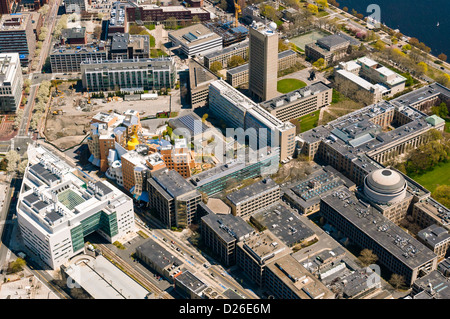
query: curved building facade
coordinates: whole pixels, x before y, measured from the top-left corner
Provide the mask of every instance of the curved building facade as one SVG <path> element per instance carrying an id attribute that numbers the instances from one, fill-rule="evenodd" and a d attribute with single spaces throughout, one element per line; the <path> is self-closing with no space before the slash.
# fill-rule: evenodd
<path id="1" fill-rule="evenodd" d="M 364 184 L 364 194 L 371 200 L 376 203 L 381 204 L 396 203 L 401 201 L 405 198 L 407 189 L 407 183 L 403 176 L 394 170 L 384 168 L 372 172 L 365 177 Z"/>

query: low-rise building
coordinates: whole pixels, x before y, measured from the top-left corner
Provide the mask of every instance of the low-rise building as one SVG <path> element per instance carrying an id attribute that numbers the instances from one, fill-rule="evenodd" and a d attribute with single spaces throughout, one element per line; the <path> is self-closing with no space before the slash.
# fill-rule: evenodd
<path id="1" fill-rule="evenodd" d="M 292 119 L 298 118 L 318 110 L 322 107 L 330 105 L 332 98 L 332 88 L 331 88 L 322 82 L 316 82 L 306 87 L 296 90 L 261 103 L 260 106 L 277 118 L 282 121 L 288 121 Z"/>
<path id="2" fill-rule="evenodd" d="M 168 18 L 175 18 L 178 23 L 188 23 L 192 22 L 194 17 L 198 17 L 201 22 L 210 20 L 211 16 L 210 12 L 200 7 L 170 6 L 159 6 L 155 4 L 138 4 L 129 2 L 130 5 L 126 9 L 126 17 L 127 15 L 130 22 L 134 22 L 138 20 L 156 23 L 165 23 Z"/>
<path id="3" fill-rule="evenodd" d="M 212 63 L 216 62 L 220 62 L 223 68 L 227 68 L 229 60 L 234 56 L 241 56 L 244 60 L 248 59 L 248 55 L 249 43 L 248 41 L 244 41 L 237 44 L 227 47 L 222 50 L 211 53 L 204 56 L 204 66 L 209 69 Z"/>
<path id="4" fill-rule="evenodd" d="M 450 235 L 446 229 L 437 225 L 432 225 L 418 232 L 418 239 L 427 246 L 437 255 L 440 260 L 446 257 L 447 251 L 450 244 Z"/>
<path id="5" fill-rule="evenodd" d="M 81 72 L 81 62 L 99 61 L 107 61 L 108 53 L 107 48 L 102 44 L 99 45 L 90 44 L 86 45 L 75 46 L 67 45 L 56 45 L 50 53 L 50 61 L 52 73 L 62 73 Z"/>
<path id="6" fill-rule="evenodd" d="M 174 278 L 175 287 L 175 291 L 183 297 L 187 299 L 201 299 L 203 295 L 202 293 L 208 286 L 196 276 L 187 270 L 176 276 Z"/>
<path id="7" fill-rule="evenodd" d="M 189 82 L 191 106 L 193 108 L 202 107 L 208 105 L 209 99 L 209 85 L 213 82 L 219 79 L 219 77 L 203 66 L 197 61 L 193 59 L 189 59 Z"/>
<path id="8" fill-rule="evenodd" d="M 260 181 L 236 191 L 226 196 L 226 202 L 230 205 L 233 215 L 243 217 L 248 216 L 259 210 L 276 202 L 280 199 L 280 186 L 270 178 L 267 178 Z"/>
<path id="9" fill-rule="evenodd" d="M 222 38 L 217 34 L 212 31 L 202 24 L 196 24 L 191 26 L 174 31 L 171 31 L 168 36 L 173 46 L 180 46 L 181 51 L 188 57 L 197 56 L 202 56 L 213 52 L 222 50 Z"/>
<path id="10" fill-rule="evenodd" d="M 338 34 L 332 34 L 334 35 L 327 36 L 320 39 L 315 42 L 311 43 L 305 45 L 305 53 L 308 58 L 313 61 L 317 61 L 319 59 L 323 58 L 326 64 L 332 63 L 342 58 L 346 55 L 348 47 L 352 43 L 346 38 L 342 37 Z"/>
<path id="11" fill-rule="evenodd" d="M 65 9 L 66 14 L 75 13 L 81 14 L 81 13 L 86 11 L 87 5 L 87 0 L 65 0 L 64 3 Z"/>
<path id="12" fill-rule="evenodd" d="M 411 294 L 413 299 L 450 299 L 450 289 L 448 289 L 450 286 L 449 278 L 446 277 L 436 270 L 423 277 L 417 280 L 413 285 Z"/>

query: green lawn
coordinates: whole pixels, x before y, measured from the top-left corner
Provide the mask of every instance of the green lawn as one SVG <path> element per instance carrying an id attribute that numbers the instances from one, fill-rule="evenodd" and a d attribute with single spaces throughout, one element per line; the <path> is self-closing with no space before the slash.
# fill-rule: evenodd
<path id="1" fill-rule="evenodd" d="M 437 186 L 442 185 L 450 185 L 450 162 L 446 163 L 442 163 L 434 168 L 434 169 L 419 176 L 413 175 L 409 176 L 430 191 L 433 192 Z"/>
<path id="2" fill-rule="evenodd" d="M 312 129 L 313 128 L 317 127 L 319 119 L 320 111 L 321 110 L 319 110 L 312 113 L 306 115 L 300 118 L 299 117 L 300 127 L 301 132 L 304 132 Z"/>
<path id="3" fill-rule="evenodd" d="M 340 92 L 333 89 L 332 94 L 332 103 L 330 104 L 334 104 L 343 101 L 348 100 L 348 98 L 346 97 L 341 93 Z"/>
<path id="4" fill-rule="evenodd" d="M 281 93 L 288 93 L 295 90 L 302 88 L 306 86 L 306 83 L 300 80 L 294 79 L 284 79 L 277 82 L 277 90 Z"/>
<path id="5" fill-rule="evenodd" d="M 450 133 L 450 119 L 448 118 L 446 118 L 445 121 L 446 122 L 445 127 L 445 132 Z"/>
<path id="6" fill-rule="evenodd" d="M 152 35 L 149 35 L 150 41 L 150 48 L 154 48 L 156 44 L 155 39 Z"/>

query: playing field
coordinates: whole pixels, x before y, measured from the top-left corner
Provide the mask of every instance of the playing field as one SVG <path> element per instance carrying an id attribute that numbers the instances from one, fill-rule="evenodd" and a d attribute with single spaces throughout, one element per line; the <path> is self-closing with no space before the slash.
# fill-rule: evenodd
<path id="1" fill-rule="evenodd" d="M 306 86 L 306 83 L 300 80 L 296 79 L 284 79 L 277 82 L 277 88 L 278 92 L 283 93 L 288 93 L 295 90 L 302 88 Z"/>

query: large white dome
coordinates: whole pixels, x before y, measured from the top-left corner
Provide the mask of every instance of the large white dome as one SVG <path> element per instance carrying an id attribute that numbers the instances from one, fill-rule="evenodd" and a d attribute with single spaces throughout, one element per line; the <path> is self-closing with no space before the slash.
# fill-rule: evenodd
<path id="1" fill-rule="evenodd" d="M 406 193 L 407 185 L 406 181 L 402 175 L 395 171 L 390 169 L 379 169 L 367 175 L 364 182 L 364 193 L 369 199 L 373 201 L 381 204 L 388 203 L 394 203 L 400 201 L 405 197 Z"/>

